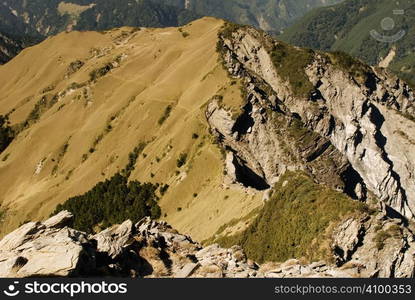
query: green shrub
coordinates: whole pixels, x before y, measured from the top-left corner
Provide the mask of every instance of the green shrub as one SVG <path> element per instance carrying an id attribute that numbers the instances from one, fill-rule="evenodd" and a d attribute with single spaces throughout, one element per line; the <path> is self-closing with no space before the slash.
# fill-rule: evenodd
<path id="1" fill-rule="evenodd" d="M 129 154 L 128 162 L 126 166 L 121 172 L 124 176 L 128 177 L 132 174 L 131 173 L 135 168 L 136 163 L 138 158 L 140 155 L 144 150 L 147 145 L 147 143 L 142 142 L 137 146 L 135 147 L 133 151 Z"/>
<path id="2" fill-rule="evenodd" d="M 184 166 L 186 164 L 188 155 L 187 153 L 181 153 L 177 161 L 177 167 L 180 168 Z"/>
<path id="3" fill-rule="evenodd" d="M 160 187 L 160 193 L 162 197 L 168 190 L 170 186 L 167 184 L 163 185 Z"/>
<path id="4" fill-rule="evenodd" d="M 161 125 L 168 119 L 170 115 L 173 108 L 171 105 L 168 105 L 165 110 L 162 116 L 158 121 L 158 124 Z"/>
<path id="5" fill-rule="evenodd" d="M 14 131 L 10 126 L 10 124 L 7 116 L 4 116 L 0 115 L 0 154 L 6 149 L 13 140 L 15 136 L 15 132 Z M 7 155 L 4 159 L 4 162 L 7 158 Z"/>
<path id="6" fill-rule="evenodd" d="M 106 64 L 102 67 L 94 70 L 89 73 L 90 81 L 91 82 L 95 82 L 100 78 L 104 76 L 110 72 L 114 67 L 113 62 L 112 64 L 111 62 Z"/>

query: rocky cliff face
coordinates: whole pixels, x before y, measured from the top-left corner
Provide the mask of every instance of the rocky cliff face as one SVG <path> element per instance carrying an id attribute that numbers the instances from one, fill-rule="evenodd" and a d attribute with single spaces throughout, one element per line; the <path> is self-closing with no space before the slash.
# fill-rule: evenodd
<path id="1" fill-rule="evenodd" d="M 164 277 L 185 278 L 190 277 L 227 278 L 329 277 L 413 277 L 415 268 L 413 257 L 415 249 L 414 237 L 407 229 L 389 220 L 383 219 L 348 220 L 338 228 L 338 232 L 333 239 L 333 245 L 340 267 L 323 262 L 317 262 L 310 264 L 303 264 L 294 259 L 283 263 L 269 263 L 260 266 L 247 258 L 241 248 L 236 246 L 226 250 L 215 244 L 204 248 L 187 236 L 182 235 L 165 223 L 144 219 L 134 225 L 130 220 L 94 235 L 89 235 L 67 227 L 73 216 L 65 211 L 41 223 L 31 222 L 24 225 L 0 241 L 0 277 L 81 276 L 103 276 Z M 380 250 L 371 240 L 375 231 L 374 226 L 384 222 L 384 228 L 397 228 L 405 239 L 395 239 Z M 359 247 L 362 239 L 368 240 L 363 247 Z"/>
<path id="2" fill-rule="evenodd" d="M 296 96 L 296 90 L 282 74 L 269 53 L 280 46 L 280 42 L 273 40 L 267 35 L 250 28 L 226 29 L 220 37 L 219 45 L 226 68 L 232 77 L 243 79 L 247 87 L 244 114 L 235 120 L 216 101 L 212 101 L 208 109 L 207 118 L 213 130 L 220 138 L 224 147 L 229 150 L 228 165 L 234 165 L 234 170 L 229 170 L 234 181 L 243 182 L 240 175 L 254 177 L 261 187 L 271 186 L 287 169 L 301 169 L 306 171 L 318 181 L 345 192 L 357 199 L 377 198 L 389 213 L 398 213 L 408 218 L 413 218 L 415 211 L 415 154 L 414 130 L 415 102 L 414 93 L 407 84 L 383 70 L 369 68 L 354 60 L 345 67 L 330 54 L 312 52 L 310 60 L 301 71 L 312 86 L 310 96 Z M 356 68 L 362 68 L 361 74 L 351 72 Z"/>

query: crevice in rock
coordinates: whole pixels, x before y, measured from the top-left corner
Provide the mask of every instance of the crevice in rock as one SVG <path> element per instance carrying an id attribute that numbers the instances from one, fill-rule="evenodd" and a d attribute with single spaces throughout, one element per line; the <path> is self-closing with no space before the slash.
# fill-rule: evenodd
<path id="1" fill-rule="evenodd" d="M 238 117 L 232 129 L 232 132 L 237 132 L 242 135 L 245 135 L 248 131 L 255 123 L 255 122 L 251 115 L 253 106 L 249 101 L 244 107 L 243 109 L 243 113 Z"/>
<path id="2" fill-rule="evenodd" d="M 407 218 L 397 211 L 388 205 L 385 205 L 385 208 L 386 216 L 391 219 L 397 219 L 401 220 L 405 227 L 409 226 L 409 222 L 408 222 Z"/>
<path id="3" fill-rule="evenodd" d="M 371 72 L 368 72 L 365 74 L 366 76 L 365 86 L 368 88 L 369 92 L 369 95 L 373 94 L 374 91 L 376 91 L 378 82 L 378 79 L 375 74 Z"/>
<path id="4" fill-rule="evenodd" d="M 246 165 L 246 162 L 239 158 L 238 158 L 235 153 L 234 157 L 233 162 L 232 162 L 235 168 L 235 175 L 237 182 L 241 183 L 243 186 L 253 188 L 260 191 L 266 190 L 270 188 L 269 184 L 266 181 L 266 180 L 257 174 Z"/>
<path id="5" fill-rule="evenodd" d="M 363 179 L 360 175 L 352 166 L 353 165 L 349 165 L 344 172 L 341 173 L 341 177 L 345 185 L 344 190 L 344 191 L 347 195 L 353 199 L 365 201 L 367 198 L 367 189 Z M 360 184 L 360 189 L 358 192 L 357 188 Z"/>
<path id="6" fill-rule="evenodd" d="M 405 189 L 402 187 L 400 175 L 394 171 L 394 163 L 389 157 L 385 149 L 386 144 L 388 139 L 382 134 L 381 129 L 385 121 L 385 119 L 379 110 L 375 105 L 371 105 L 370 119 L 372 123 L 376 125 L 375 141 L 377 145 L 382 151 L 382 158 L 390 167 L 389 171 L 391 176 L 396 182 L 398 186 L 397 189 L 401 194 L 403 203 L 407 203 L 407 197 Z"/>
<path id="7" fill-rule="evenodd" d="M 325 143 L 308 156 L 306 159 L 307 162 L 311 162 L 317 159 L 322 155 L 324 154 L 327 149 L 331 146 L 331 141 L 330 143 L 329 141 Z"/>

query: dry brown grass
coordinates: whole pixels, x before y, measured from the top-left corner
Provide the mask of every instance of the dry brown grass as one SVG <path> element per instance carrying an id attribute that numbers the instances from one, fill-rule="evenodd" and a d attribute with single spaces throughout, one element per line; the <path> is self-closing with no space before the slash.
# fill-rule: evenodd
<path id="1" fill-rule="evenodd" d="M 53 83 L 56 93 L 65 89 L 74 82 L 81 83 L 88 81 L 90 72 L 121 55 L 125 57 L 121 64 L 89 87 L 86 92 L 83 88 L 68 94 L 49 110 L 43 113 L 38 122 L 22 132 L 7 150 L 8 159 L 0 162 L 0 202 L 3 208 L 11 208 L 0 229 L 0 236 L 27 220 L 38 220 L 47 217 L 58 204 L 73 196 L 85 193 L 97 183 L 121 170 L 128 163 L 128 155 L 139 142 L 149 142 L 144 152 L 138 159 L 136 169 L 131 175 L 132 180 L 158 182 L 171 185 L 160 203 L 165 219 L 181 232 L 189 234 L 196 240 L 203 240 L 214 234 L 220 226 L 235 218 L 242 217 L 261 204 L 262 195 L 249 196 L 242 190 L 234 188 L 226 191 L 223 187 L 223 158 L 217 146 L 212 144 L 204 114 L 207 101 L 220 92 L 229 107 L 238 107 L 238 103 L 242 103 L 238 84 L 231 85 L 231 80 L 223 69 L 219 67 L 215 50 L 217 33 L 223 22 L 212 18 L 204 18 L 185 28 L 190 34 L 185 40 L 175 28 L 157 29 L 144 29 L 137 32 L 130 28 L 115 29 L 105 33 L 85 32 L 63 33 L 36 46 L 26 49 L 11 62 L 0 67 L 0 115 L 15 110 L 10 116 L 12 124 L 19 124 L 25 119 L 40 98 L 39 92 Z M 76 60 L 85 61 L 84 67 L 65 79 L 68 66 Z M 176 162 L 182 152 L 188 153 L 188 161 L 178 177 Z M 110 131 L 101 139 L 93 154 L 88 151 L 112 118 Z M 169 104 L 174 105 L 174 110 L 160 127 L 157 123 Z M 65 156 L 60 159 L 58 170 L 54 170 L 59 150 L 70 138 Z M 125 32 L 129 33 L 128 42 L 124 44 L 115 43 L 116 38 Z M 43 160 L 43 165 L 38 175 L 34 173 L 36 167 Z M 89 152 L 87 160 L 82 163 L 82 156 Z M 191 138 L 194 133 L 199 135 L 198 139 Z M 177 211 L 177 207 L 183 207 L 182 213 Z M 210 71 L 213 76 L 206 76 Z M 84 94 L 90 95 L 85 100 Z"/>

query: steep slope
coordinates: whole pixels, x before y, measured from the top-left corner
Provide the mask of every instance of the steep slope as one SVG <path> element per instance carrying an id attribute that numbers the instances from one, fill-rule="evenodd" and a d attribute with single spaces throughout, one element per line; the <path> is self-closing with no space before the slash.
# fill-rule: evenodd
<path id="1" fill-rule="evenodd" d="M 287 29 L 280 38 L 290 43 L 300 46 L 323 50 L 341 50 L 361 59 L 369 64 L 388 67 L 397 74 L 414 85 L 415 81 L 414 68 L 415 64 L 414 43 L 413 38 L 415 31 L 415 20 L 413 16 L 415 11 L 415 5 L 413 1 L 407 0 L 402 1 L 372 0 L 349 0 L 331 7 L 317 9 L 311 12 L 298 21 L 298 23 Z"/>
<path id="2" fill-rule="evenodd" d="M 249 28 L 240 28 L 236 26 L 229 26 L 222 34 L 222 41 L 220 47 L 226 66 L 232 76 L 245 78 L 248 89 L 248 103 L 245 107 L 250 119 L 249 131 L 241 130 L 237 123 L 220 124 L 216 121 L 211 123 L 223 137 L 224 144 L 231 148 L 240 159 L 249 161 L 256 173 L 270 184 L 287 170 L 299 167 L 295 160 L 286 162 L 265 153 L 269 153 L 278 146 L 282 147 L 281 142 L 275 141 L 276 136 L 267 126 L 296 119 L 318 136 L 309 135 L 309 142 L 297 149 L 305 151 L 300 160 L 308 162 L 306 168 L 309 174 L 321 182 L 330 183 L 335 188 L 340 188 L 350 195 L 363 200 L 369 198 L 372 193 L 390 208 L 409 218 L 414 218 L 415 208 L 413 137 L 415 113 L 415 103 L 414 92 L 406 83 L 382 69 L 369 67 L 343 53 L 322 53 L 298 48 L 273 40 L 265 34 Z M 310 162 L 317 162 L 321 156 L 326 159 L 327 155 L 334 155 L 335 160 L 329 178 L 324 177 L 327 173 L 323 167 L 315 166 L 311 169 Z M 325 145 L 311 153 L 307 152 L 311 145 Z M 343 182 L 343 187 L 333 176 L 333 168 Z M 236 141 L 240 141 L 238 148 L 232 146 Z M 342 159 L 346 159 L 346 163 L 342 165 Z"/>
<path id="3" fill-rule="evenodd" d="M 238 107 L 242 101 L 238 84 L 231 85 L 231 81 L 218 62 L 215 46 L 222 20 L 205 19 L 182 28 L 154 29 L 141 29 L 124 28 L 104 33 L 86 32 L 63 33 L 36 46 L 25 50 L 11 62 L 0 67 L 0 77 L 3 84 L 0 92 L 1 114 L 8 114 L 11 123 L 20 132 L 12 144 L 2 153 L 0 161 L 0 189 L 2 208 L 7 211 L 1 227 L 3 234 L 26 220 L 38 219 L 49 215 L 57 204 L 91 189 L 97 182 L 110 177 L 127 165 L 130 153 L 143 142 L 146 146 L 130 179 L 171 185 L 160 203 L 165 217 L 178 228 L 200 240 L 209 237 L 221 225 L 236 217 L 240 217 L 261 204 L 261 194 L 247 194 L 243 188 L 223 189 L 223 161 L 221 152 L 210 135 L 204 114 L 207 102 L 220 92 L 230 107 Z M 178 168 L 178 160 L 182 154 L 188 154 L 185 163 Z"/>
<path id="4" fill-rule="evenodd" d="M 177 3 L 172 3 L 153 0 L 134 1 L 130 0 L 115 1 L 75 0 L 65 2 L 60 0 L 6 0 L 0 3 L 0 32 L 9 37 L 14 37 L 14 41 L 19 44 L 20 48 L 8 49 L 8 56 L 3 60 L 7 61 L 16 55 L 22 48 L 36 43 L 48 37 L 64 31 L 79 30 L 105 30 L 123 26 L 165 27 L 182 25 L 199 17 L 184 9 Z M 2 28 L 5 23 L 8 28 Z"/>
<path id="5" fill-rule="evenodd" d="M 414 144 L 412 135 L 415 115 L 414 94 L 406 83 L 382 69 L 370 67 L 342 53 L 323 53 L 295 47 L 273 39 L 267 34 L 250 27 L 227 24 L 214 18 L 205 18 L 179 28 L 153 29 L 124 28 L 103 32 L 79 32 L 63 33 L 23 52 L 8 64 L 0 67 L 0 78 L 4 84 L 0 89 L 0 114 L 8 117 L 16 137 L 0 156 L 1 234 L 9 232 L 25 221 L 45 219 L 60 204 L 57 210 L 71 208 L 75 218 L 75 229 L 94 233 L 123 220 L 114 217 L 118 211 L 135 223 L 144 215 L 161 215 L 145 212 L 145 206 L 138 181 L 162 184 L 157 193 L 162 218 L 196 240 L 235 242 L 244 247 L 248 255 L 260 261 L 302 258 L 312 261 L 327 257 L 340 266 L 361 263 L 368 266 L 364 276 L 413 276 L 412 224 L 414 213 Z M 111 191 L 99 184 L 96 192 L 90 188 L 116 174 L 126 174 L 132 185 L 128 187 L 118 179 Z M 83 222 L 93 201 L 112 213 L 101 219 Z M 147 200 L 154 208 L 157 197 L 151 192 Z M 96 196 L 67 199 L 89 191 Z M 139 207 L 137 214 L 127 214 L 130 207 Z M 379 261 L 388 261 L 383 269 L 377 267 Z"/>

